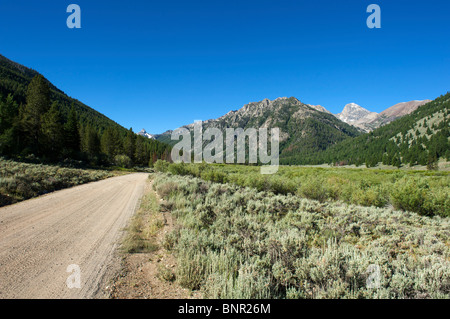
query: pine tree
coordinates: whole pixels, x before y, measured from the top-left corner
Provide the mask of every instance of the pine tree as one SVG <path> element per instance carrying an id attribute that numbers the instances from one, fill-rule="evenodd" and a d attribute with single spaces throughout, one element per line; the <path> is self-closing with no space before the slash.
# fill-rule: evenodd
<path id="1" fill-rule="evenodd" d="M 396 167 L 399 168 L 402 166 L 402 163 L 399 156 L 396 153 L 392 159 L 391 165 Z"/>
<path id="2" fill-rule="evenodd" d="M 108 156 L 111 161 L 117 153 L 117 144 L 116 139 L 113 128 L 107 128 L 103 133 L 101 139 L 101 149 L 104 154 Z"/>
<path id="3" fill-rule="evenodd" d="M 13 99 L 12 95 L 10 93 L 4 101 L 0 95 L 0 153 L 9 155 L 13 153 L 17 146 L 16 142 L 18 135 L 17 133 L 18 129 L 17 125 L 18 121 L 18 105 Z"/>
<path id="4" fill-rule="evenodd" d="M 123 142 L 123 138 L 121 134 L 121 132 L 116 126 L 113 130 L 113 136 L 115 143 L 115 154 L 123 154 L 124 152 Z"/>
<path id="5" fill-rule="evenodd" d="M 68 116 L 67 121 L 64 126 L 64 140 L 65 138 L 64 144 L 66 152 L 69 157 L 76 157 L 76 155 L 81 149 L 80 145 L 81 141 L 79 125 L 76 112 L 73 103 Z"/>
<path id="6" fill-rule="evenodd" d="M 28 87 L 26 97 L 26 103 L 25 107 L 21 109 L 22 114 L 20 114 L 21 124 L 20 125 L 26 139 L 25 143 L 29 150 L 36 155 L 40 155 L 40 152 L 42 144 L 41 117 L 50 109 L 50 91 L 48 83 L 42 75 L 38 75 L 33 78 Z"/>
<path id="7" fill-rule="evenodd" d="M 155 162 L 156 162 L 158 158 L 157 159 L 157 154 L 153 152 L 153 153 L 150 154 L 148 166 L 152 168 L 153 167 Z"/>
<path id="8" fill-rule="evenodd" d="M 85 131 L 85 137 L 84 135 L 85 141 L 85 149 L 86 153 L 92 157 L 98 156 L 100 153 L 100 140 L 97 132 L 93 127 L 89 126 L 88 125 Z"/>
<path id="9" fill-rule="evenodd" d="M 136 140 L 135 147 L 135 162 L 141 165 L 147 165 L 149 160 L 148 157 L 147 153 L 148 148 L 146 142 L 146 138 L 141 136 L 138 136 Z"/>
<path id="10" fill-rule="evenodd" d="M 49 111 L 42 116 L 41 130 L 42 132 L 42 149 L 43 153 L 52 159 L 58 158 L 61 153 L 64 141 L 64 131 L 62 122 L 62 118 L 58 107 L 57 102 L 54 102 L 51 107 Z"/>
<path id="11" fill-rule="evenodd" d="M 135 147 L 136 139 L 136 135 L 132 130 L 132 128 L 131 127 L 127 133 L 124 143 L 124 154 L 127 155 L 134 163 Z"/>
<path id="12" fill-rule="evenodd" d="M 436 153 L 430 152 L 427 159 L 427 170 L 437 170 L 438 168 L 438 159 Z"/>

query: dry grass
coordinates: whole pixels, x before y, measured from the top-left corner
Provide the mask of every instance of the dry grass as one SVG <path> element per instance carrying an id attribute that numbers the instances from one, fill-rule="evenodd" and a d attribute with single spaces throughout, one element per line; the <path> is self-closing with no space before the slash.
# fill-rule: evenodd
<path id="1" fill-rule="evenodd" d="M 176 258 L 165 247 L 163 243 L 165 235 L 173 230 L 173 221 L 170 212 L 166 211 L 164 203 L 152 188 L 152 182 L 148 182 L 146 190 L 138 211 L 130 222 L 126 235 L 122 243 L 122 269 L 111 286 L 110 297 L 116 299 L 183 299 L 195 297 L 188 291 L 175 282 L 177 265 Z"/>
<path id="2" fill-rule="evenodd" d="M 127 229 L 127 234 L 122 242 L 122 248 L 125 253 L 135 253 L 152 252 L 158 250 L 159 246 L 156 242 L 156 236 L 158 232 L 164 225 L 159 212 L 159 204 L 154 192 L 149 192 L 143 196 L 140 207 L 136 214 L 133 216 Z"/>

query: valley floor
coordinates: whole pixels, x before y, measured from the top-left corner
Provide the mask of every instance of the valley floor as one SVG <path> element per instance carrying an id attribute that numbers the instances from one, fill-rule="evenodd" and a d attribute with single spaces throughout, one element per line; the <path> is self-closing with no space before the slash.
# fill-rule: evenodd
<path id="1" fill-rule="evenodd" d="M 399 168 L 394 166 L 389 165 L 385 165 L 380 163 L 375 167 L 371 167 L 366 169 L 377 170 L 387 170 L 418 171 L 427 171 L 427 167 L 422 165 L 417 165 L 413 166 L 405 165 Z M 320 165 L 300 165 L 294 167 L 308 167 L 331 168 L 353 168 L 357 169 L 362 168 L 367 168 L 363 165 L 358 167 L 355 165 L 332 166 L 328 164 L 324 164 Z M 438 163 L 438 171 L 450 172 L 450 162 L 443 159 L 440 159 Z M 285 166 L 288 167 L 290 166 Z"/>
<path id="2" fill-rule="evenodd" d="M 325 298 L 329 299 L 348 298 L 450 298 L 450 227 L 448 218 L 421 216 L 415 213 L 387 208 L 364 207 L 336 201 L 319 202 L 290 194 L 283 195 L 228 183 L 216 183 L 193 177 L 158 173 L 153 175 L 141 204 L 141 208 L 130 223 L 122 247 L 124 251 L 122 269 L 111 288 L 111 298 L 207 298 L 244 299 L 277 298 Z"/>

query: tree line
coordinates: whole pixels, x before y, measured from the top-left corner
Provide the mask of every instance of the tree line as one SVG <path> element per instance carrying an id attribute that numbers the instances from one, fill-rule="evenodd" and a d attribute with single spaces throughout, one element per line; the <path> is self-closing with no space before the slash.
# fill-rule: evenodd
<path id="1" fill-rule="evenodd" d="M 51 94 L 49 84 L 42 75 L 36 75 L 29 84 L 26 91 L 24 103 L 17 101 L 12 93 L 5 96 L 0 93 L 0 154 L 4 156 L 21 157 L 34 156 L 46 161 L 55 162 L 67 159 L 80 160 L 88 164 L 107 166 L 116 165 L 125 167 L 138 166 L 151 166 L 159 159 L 170 161 L 170 145 L 135 134 L 132 129 L 126 130 L 118 125 L 105 127 L 100 125 L 95 125 L 95 118 L 91 121 L 81 121 L 79 112 L 77 112 L 73 102 L 69 111 L 65 117 L 58 102 L 51 99 Z"/>

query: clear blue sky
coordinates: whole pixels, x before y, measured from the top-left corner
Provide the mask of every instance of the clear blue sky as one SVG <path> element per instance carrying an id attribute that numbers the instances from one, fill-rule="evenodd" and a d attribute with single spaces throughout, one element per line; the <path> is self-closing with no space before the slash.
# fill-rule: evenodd
<path id="1" fill-rule="evenodd" d="M 64 92 L 103 113 L 120 124 L 138 131 L 143 127 L 154 134 L 202 119 L 216 118 L 249 102 L 292 95 L 305 103 L 322 105 L 337 114 L 346 103 L 355 102 L 372 111 L 378 112 L 398 102 L 436 97 L 450 90 L 450 1 L 446 0 L 320 0 L 270 1 L 262 0 L 191 1 L 40 0 L 1 0 L 0 5 L 0 54 L 40 72 Z M 73 2 L 81 7 L 81 29 L 68 29 L 66 8 Z M 366 8 L 373 2 L 381 7 L 381 29 L 368 29 Z"/>

